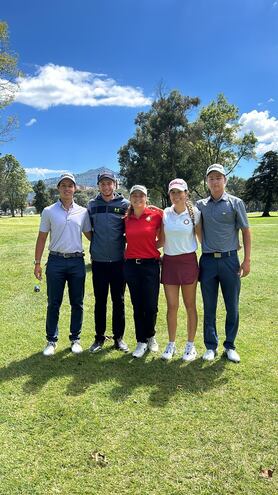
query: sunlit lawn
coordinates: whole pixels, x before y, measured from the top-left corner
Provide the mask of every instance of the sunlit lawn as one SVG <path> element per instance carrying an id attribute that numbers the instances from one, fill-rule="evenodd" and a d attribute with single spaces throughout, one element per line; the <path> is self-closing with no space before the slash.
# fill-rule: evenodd
<path id="1" fill-rule="evenodd" d="M 107 343 L 104 351 L 90 356 L 87 349 L 94 337 L 93 318 L 93 298 L 89 260 L 87 255 L 88 271 L 86 284 L 85 315 L 82 340 L 85 351 L 80 357 L 70 354 L 68 342 L 69 306 L 66 296 L 61 314 L 59 347 L 53 358 L 44 358 L 41 353 L 45 342 L 46 285 L 43 280 L 40 293 L 34 293 L 33 260 L 39 217 L 0 218 L 1 332 L 0 479 L 0 494 L 121 494 L 278 495 L 278 472 L 274 471 L 272 480 L 260 478 L 260 469 L 277 467 L 277 301 L 278 215 L 265 219 L 251 214 L 253 237 L 252 274 L 242 282 L 240 331 L 237 341 L 237 348 L 241 356 L 241 364 L 235 365 L 219 356 L 214 363 L 203 363 L 200 357 L 203 351 L 201 298 L 198 291 L 199 324 L 197 341 L 198 359 L 187 365 L 180 360 L 185 340 L 185 314 L 181 306 L 177 342 L 179 353 L 170 363 L 162 362 L 158 355 L 150 354 L 140 360 L 132 359 L 131 354 L 123 355 L 112 348 L 112 342 Z M 164 294 L 161 290 L 157 335 L 162 351 L 167 341 Z M 133 350 L 135 343 L 131 305 L 127 294 L 127 328 L 125 340 Z M 223 340 L 224 308 L 221 300 L 219 311 L 219 334 Z M 105 455 L 107 462 L 102 465 L 95 462 L 95 451 Z M 112 332 L 109 322 L 108 335 Z"/>

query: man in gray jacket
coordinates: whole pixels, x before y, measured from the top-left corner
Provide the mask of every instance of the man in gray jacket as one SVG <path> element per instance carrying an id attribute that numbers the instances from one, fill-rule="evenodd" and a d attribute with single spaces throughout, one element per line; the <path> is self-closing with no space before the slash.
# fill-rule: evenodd
<path id="1" fill-rule="evenodd" d="M 129 203 L 122 195 L 115 192 L 117 184 L 116 177 L 109 171 L 98 176 L 98 184 L 100 192 L 95 199 L 89 200 L 88 209 L 92 227 L 92 239 L 90 249 L 92 264 L 93 285 L 95 300 L 95 339 L 90 348 L 90 352 L 96 352 L 102 349 L 105 339 L 106 324 L 107 302 L 109 287 L 112 300 L 112 329 L 115 347 L 121 351 L 128 352 L 128 347 L 123 340 L 125 325 L 124 300 L 125 283 L 123 274 L 124 252 L 125 247 L 124 226 L 124 219 Z"/>

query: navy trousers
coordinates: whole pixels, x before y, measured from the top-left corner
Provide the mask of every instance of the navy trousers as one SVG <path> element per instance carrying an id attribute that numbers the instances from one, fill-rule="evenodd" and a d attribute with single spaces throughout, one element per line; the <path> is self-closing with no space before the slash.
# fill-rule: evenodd
<path id="1" fill-rule="evenodd" d="M 95 310 L 94 314 L 95 318 L 95 339 L 100 342 L 104 342 L 105 338 L 106 324 L 107 302 L 109 289 L 110 288 L 112 303 L 112 329 L 114 340 L 121 338 L 124 334 L 125 326 L 125 314 L 124 301 L 125 283 L 123 271 L 123 261 L 111 262 L 102 262 L 92 261 L 92 268 L 93 284 L 95 300 Z"/>
<path id="2" fill-rule="evenodd" d="M 238 274 L 240 265 L 238 259 L 237 252 L 231 252 L 230 256 L 219 258 L 204 254 L 201 256 L 199 265 L 200 271 L 199 279 L 201 283 L 201 288 L 203 300 L 204 312 L 204 342 L 207 349 L 217 350 L 218 342 L 218 337 L 216 327 L 216 313 L 219 285 L 220 285 L 226 309 L 226 315 L 225 330 L 226 338 L 223 345 L 227 349 L 235 349 L 234 342 L 238 331 L 239 321 L 239 310 L 240 278 Z"/>
<path id="3" fill-rule="evenodd" d="M 125 278 L 129 288 L 133 309 L 136 337 L 137 342 L 147 343 L 147 339 L 155 335 L 155 327 L 158 309 L 158 300 L 160 284 L 160 266 L 158 260 L 143 260 L 140 264 L 136 264 L 135 260 L 126 260 L 124 267 Z"/>
<path id="4" fill-rule="evenodd" d="M 69 339 L 73 341 L 79 338 L 81 330 L 83 318 L 83 306 L 85 279 L 86 274 L 84 261 L 84 257 L 64 258 L 59 256 L 49 255 L 46 269 L 47 291 L 48 302 L 46 324 L 46 339 L 55 343 L 58 339 L 58 324 L 60 308 L 62 303 L 65 285 L 67 281 L 68 287 L 69 297 L 71 308 L 70 331 Z"/>

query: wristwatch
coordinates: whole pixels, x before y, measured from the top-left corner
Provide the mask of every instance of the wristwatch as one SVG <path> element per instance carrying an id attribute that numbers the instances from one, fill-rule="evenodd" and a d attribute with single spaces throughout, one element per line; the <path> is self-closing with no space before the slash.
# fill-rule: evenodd
<path id="1" fill-rule="evenodd" d="M 39 260 L 34 260 L 34 265 L 39 264 L 42 262 Z"/>

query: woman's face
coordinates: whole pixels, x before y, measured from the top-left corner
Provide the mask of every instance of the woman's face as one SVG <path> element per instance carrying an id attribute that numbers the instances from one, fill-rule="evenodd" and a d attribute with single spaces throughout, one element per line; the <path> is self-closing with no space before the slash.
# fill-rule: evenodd
<path id="1" fill-rule="evenodd" d="M 139 191 L 134 191 L 130 196 L 130 200 L 131 204 L 134 209 L 139 208 L 144 208 L 146 207 L 147 199 L 146 195 L 143 192 Z"/>
<path id="2" fill-rule="evenodd" d="M 173 188 L 175 189 L 171 189 L 170 194 L 170 198 L 172 205 L 177 205 L 184 204 L 188 196 L 187 191 L 181 191 L 177 189 Z"/>

